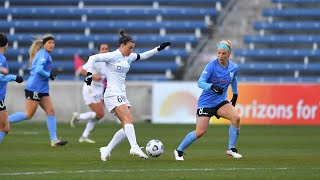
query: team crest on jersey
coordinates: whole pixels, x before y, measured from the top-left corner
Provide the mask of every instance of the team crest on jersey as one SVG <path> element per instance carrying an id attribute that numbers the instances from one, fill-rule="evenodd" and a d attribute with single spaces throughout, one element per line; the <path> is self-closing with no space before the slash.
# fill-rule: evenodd
<path id="1" fill-rule="evenodd" d="M 230 72 L 230 77 L 233 78 L 234 74 L 233 72 Z"/>

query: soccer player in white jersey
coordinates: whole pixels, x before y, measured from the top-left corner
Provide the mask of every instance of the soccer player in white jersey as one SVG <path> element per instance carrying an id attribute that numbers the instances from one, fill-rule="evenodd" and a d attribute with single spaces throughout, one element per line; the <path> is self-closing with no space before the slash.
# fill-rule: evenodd
<path id="1" fill-rule="evenodd" d="M 134 53 L 133 52 L 135 45 L 134 41 L 122 28 L 119 32 L 120 36 L 118 43 L 118 49 L 114 51 L 108 53 L 100 54 L 93 55 L 89 57 L 88 64 L 87 76 L 85 79 L 86 84 L 90 86 L 93 78 L 92 72 L 93 72 L 94 63 L 101 61 L 106 62 L 107 68 L 107 72 L 106 72 L 108 83 L 105 91 L 104 98 L 105 105 L 111 114 L 115 114 L 122 124 L 122 128 L 116 132 L 109 144 L 105 147 L 101 147 L 100 150 L 101 160 L 105 161 L 109 157 L 112 150 L 115 147 L 127 137 L 131 147 L 130 152 L 131 155 L 137 155 L 143 158 L 147 159 L 148 157 L 141 149 L 137 143 L 133 122 L 133 118 L 130 109 L 130 103 L 126 96 L 126 88 L 125 83 L 126 75 L 130 68 L 131 63 L 138 60 L 144 60 L 156 54 L 160 51 L 164 49 L 168 46 L 170 46 L 170 42 L 166 42 L 155 48 L 140 54 Z"/>
<path id="2" fill-rule="evenodd" d="M 82 135 L 79 139 L 80 143 L 86 142 L 87 143 L 94 143 L 96 142 L 89 138 L 90 133 L 94 128 L 97 123 L 104 117 L 104 105 L 103 100 L 104 86 L 104 82 L 103 82 L 106 78 L 106 67 L 105 62 L 98 62 L 94 64 L 93 71 L 93 81 L 91 86 L 87 86 L 85 82 L 82 89 L 83 98 L 86 104 L 90 107 L 91 111 L 79 114 L 78 112 L 74 112 L 72 118 L 70 122 L 71 127 L 75 127 L 78 122 L 83 121 L 87 121 L 86 127 L 82 134 Z M 109 52 L 109 46 L 107 43 L 99 44 L 98 49 L 99 53 L 105 53 Z M 87 73 L 87 63 L 83 65 L 80 73 L 85 77 Z"/>
<path id="3" fill-rule="evenodd" d="M 174 156 L 177 161 L 184 161 L 183 154 L 184 150 L 194 142 L 205 134 L 208 128 L 210 117 L 215 116 L 218 118 L 222 117 L 226 119 L 230 120 L 231 124 L 229 130 L 229 141 L 226 153 L 227 156 L 232 156 L 237 159 L 242 158 L 242 154 L 239 154 L 235 146 L 237 141 L 240 129 L 240 118 L 235 108 L 238 95 L 237 81 L 238 65 L 229 59 L 232 49 L 232 45 L 230 41 L 221 40 L 217 45 L 218 58 L 208 63 L 198 81 L 199 88 L 203 89 L 202 93 L 199 98 L 198 103 L 197 116 L 196 129 L 188 133 L 177 148 L 174 151 Z M 227 101 L 227 92 L 229 84 L 231 84 L 233 95 L 231 102 Z"/>

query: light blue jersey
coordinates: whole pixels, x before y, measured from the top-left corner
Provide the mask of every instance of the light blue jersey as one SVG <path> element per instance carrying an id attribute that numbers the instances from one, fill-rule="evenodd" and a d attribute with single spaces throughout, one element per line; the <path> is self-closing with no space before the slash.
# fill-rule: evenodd
<path id="1" fill-rule="evenodd" d="M 0 81 L 0 100 L 4 100 L 6 95 L 6 89 L 8 81 Z M 0 52 L 0 68 L 6 68 L 9 72 L 9 69 L 8 65 L 6 61 L 6 57 L 2 54 Z"/>
<path id="2" fill-rule="evenodd" d="M 26 89 L 32 91 L 42 93 L 49 93 L 49 80 L 50 72 L 52 68 L 52 59 L 50 55 L 46 50 L 42 48 L 36 54 L 32 63 L 32 66 L 30 70 L 30 76 L 26 84 Z"/>
<path id="3" fill-rule="evenodd" d="M 198 108 L 208 108 L 217 106 L 217 105 L 226 100 L 227 100 L 227 93 L 228 87 L 231 83 L 233 95 L 234 94 L 238 94 L 237 83 L 238 65 L 232 61 L 231 60 L 227 61 L 229 62 L 227 67 L 225 68 L 223 67 L 219 64 L 217 59 L 216 59 L 207 64 L 198 81 L 198 86 L 203 89 L 198 101 Z M 221 95 L 216 94 L 213 90 L 210 89 L 210 88 L 212 84 L 219 86 L 224 89 L 223 90 L 223 94 Z"/>

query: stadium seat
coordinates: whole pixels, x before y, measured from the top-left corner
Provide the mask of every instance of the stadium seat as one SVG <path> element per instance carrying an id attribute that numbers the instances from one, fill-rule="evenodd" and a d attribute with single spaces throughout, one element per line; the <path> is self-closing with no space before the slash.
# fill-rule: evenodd
<path id="1" fill-rule="evenodd" d="M 14 18 L 15 16 L 34 17 L 40 16 L 53 17 L 76 17 L 80 20 L 82 15 L 98 17 L 115 16 L 119 17 L 132 16 L 149 16 L 154 17 L 159 15 L 163 16 L 174 17 L 179 17 L 184 16 L 195 17 L 193 16 L 203 17 L 207 15 L 212 16 L 217 16 L 217 11 L 212 8 L 178 8 L 180 9 L 170 7 L 166 8 L 155 9 L 151 7 L 150 8 L 140 7 L 132 7 L 122 8 L 116 7 L 102 8 L 98 7 L 88 8 L 83 8 L 79 9 L 70 7 L 15 7 L 7 9 L 5 8 L 0 8 L 0 15 L 6 15 L 11 14 Z"/>
<path id="2" fill-rule="evenodd" d="M 256 35 L 244 35 L 243 40 L 246 43 L 263 43 L 267 44 L 272 43 L 319 43 L 320 41 L 320 35 L 306 35 L 308 34 L 303 35 L 285 34 L 283 35 L 262 35 L 264 36 Z"/>
<path id="3" fill-rule="evenodd" d="M 316 83 L 314 82 L 320 83 L 320 79 L 319 76 L 300 77 L 286 76 L 256 76 L 258 75 L 252 76 L 240 76 L 242 75 L 238 76 L 238 80 L 244 82 L 277 82 L 288 83 L 292 82 L 297 83 L 295 82 L 304 83 Z"/>
<path id="4" fill-rule="evenodd" d="M 251 62 L 247 63 L 240 63 L 238 64 L 239 68 L 239 70 L 248 72 L 249 71 L 270 72 L 274 72 L 285 71 L 289 72 L 300 71 L 305 71 L 309 72 L 313 71 L 316 72 L 320 71 L 320 63 L 310 63 L 306 64 L 302 63 L 284 62 Z"/>
<path id="5" fill-rule="evenodd" d="M 320 0 L 272 0 L 273 3 L 293 3 L 298 4 L 313 3 L 320 3 Z"/>
<path id="6" fill-rule="evenodd" d="M 63 34 L 54 34 L 55 39 L 57 44 L 74 43 L 86 43 L 93 42 L 97 43 L 106 42 L 115 42 L 118 40 L 119 36 L 114 34 L 88 35 L 80 34 L 65 34 L 61 33 Z M 132 38 L 138 43 L 161 43 L 165 41 L 169 41 L 175 44 L 184 44 L 188 42 L 191 43 L 195 43 L 199 40 L 198 39 L 194 34 L 172 34 L 165 36 L 159 36 L 159 34 L 142 34 L 138 35 L 132 35 Z M 8 35 L 8 38 L 12 41 L 18 41 L 19 43 L 28 44 L 32 41 L 37 34 L 26 34 L 18 33 L 14 35 Z"/>
<path id="7" fill-rule="evenodd" d="M 295 22 L 287 21 L 269 22 L 264 22 L 256 21 L 258 22 L 254 22 L 253 25 L 255 30 L 298 30 L 303 31 L 307 30 L 320 31 L 320 22 L 318 21 L 293 21 Z"/>
<path id="8" fill-rule="evenodd" d="M 244 57 L 263 58 L 279 58 L 284 57 L 288 58 L 293 57 L 302 57 L 300 58 L 309 57 L 320 57 L 320 50 L 304 49 L 285 49 L 279 48 L 281 49 L 256 49 L 252 50 L 246 49 L 235 49 L 234 52 L 235 56 L 240 57 Z"/>
<path id="9" fill-rule="evenodd" d="M 52 56 L 54 57 L 73 56 L 74 54 L 78 54 L 82 56 L 87 56 L 91 54 L 91 50 L 90 50 L 87 48 L 74 48 L 71 47 L 67 48 L 54 48 L 56 49 L 52 52 Z M 179 56 L 187 56 L 187 53 L 185 49 L 181 48 L 171 48 L 168 50 L 164 50 L 163 52 L 159 53 L 156 55 L 154 55 L 160 57 Z M 6 53 L 6 55 L 11 57 L 14 56 L 22 55 L 24 56 L 28 56 L 28 48 L 20 48 L 16 49 L 8 49 Z M 151 49 L 149 49 L 135 48 L 135 52 L 140 53 L 144 52 Z"/>
<path id="10" fill-rule="evenodd" d="M 320 9 L 317 8 L 315 9 L 306 8 L 308 9 L 301 8 L 281 9 L 270 8 L 266 8 L 262 10 L 262 15 L 268 17 L 305 17 L 314 17 L 312 18 L 320 17 Z"/>
<path id="11" fill-rule="evenodd" d="M 74 54 L 78 54 L 85 59 L 91 54 L 96 52 L 98 43 L 109 43 L 111 50 L 116 50 L 119 37 L 117 32 L 120 28 L 125 29 L 132 37 L 137 45 L 133 52 L 141 53 L 166 41 L 170 41 L 173 46 L 153 57 L 149 61 L 133 63 L 129 75 L 137 75 L 132 79 L 143 78 L 144 73 L 153 75 L 153 79 L 166 80 L 171 79 L 170 73 L 178 73 L 187 58 L 189 54 L 201 39 L 203 34 L 208 33 L 212 24 L 217 16 L 222 5 L 228 1 L 224 0 L 134 0 L 71 0 L 67 1 L 45 0 L 3 0 L 3 7 L 0 7 L 0 31 L 7 33 L 10 42 L 10 47 L 5 55 L 12 60 L 12 69 L 19 72 L 27 68 L 28 51 L 31 43 L 35 36 L 51 33 L 55 36 L 56 44 L 55 50 L 51 53 L 56 67 L 64 70 L 58 79 L 72 79 L 74 67 L 73 60 Z"/>

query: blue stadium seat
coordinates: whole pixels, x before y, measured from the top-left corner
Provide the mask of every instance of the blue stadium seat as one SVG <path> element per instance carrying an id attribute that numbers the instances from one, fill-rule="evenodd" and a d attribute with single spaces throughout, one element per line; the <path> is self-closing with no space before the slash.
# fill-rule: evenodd
<path id="1" fill-rule="evenodd" d="M 149 61 L 138 61 L 131 64 L 130 72 L 141 72 L 156 73 L 165 72 L 166 70 L 170 70 L 173 72 L 177 71 L 179 67 L 180 66 L 173 61 L 161 61 L 152 59 Z M 57 69 L 60 69 L 66 71 L 74 71 L 74 61 L 72 60 L 67 61 L 63 60 L 54 60 L 53 63 L 53 67 Z M 27 69 L 29 65 L 28 61 L 21 62 L 15 61 L 9 61 L 8 64 L 11 70 Z"/>
<path id="2" fill-rule="evenodd" d="M 320 17 L 320 9 L 317 8 L 313 9 L 308 8 L 308 9 L 301 8 L 287 9 L 289 8 L 284 9 L 266 8 L 262 10 L 262 15 L 267 17 L 271 16 L 272 17 L 314 17 L 312 18 Z"/>
<path id="3" fill-rule="evenodd" d="M 36 3 L 49 3 L 62 4 L 66 4 L 66 2 L 64 1 L 50 0 L 46 0 L 45 2 L 42 0 L 9 0 L 10 2 L 21 3 L 33 4 Z M 129 0 L 117 0 L 116 3 L 133 3 L 131 2 L 140 3 L 151 3 L 155 2 L 164 3 L 169 3 L 173 1 L 171 0 Z M 227 0 L 173 0 L 177 3 L 193 3 L 191 2 L 198 3 L 209 3 L 224 2 Z M 101 4 L 115 3 L 115 2 L 114 0 L 68 0 L 67 2 L 71 3 L 69 2 L 77 3 L 81 1 L 85 3 L 103 3 Z M 4 2 L 6 0 L 0 0 L 0 2 Z"/>
<path id="4" fill-rule="evenodd" d="M 255 22 L 253 23 L 254 29 L 259 30 L 309 30 L 320 31 L 320 22 L 318 21 L 293 21 L 295 22 L 289 21 L 281 21 L 277 22 Z"/>
<path id="5" fill-rule="evenodd" d="M 56 43 L 56 47 L 52 54 L 55 68 L 63 69 L 63 74 L 56 79 L 76 79 L 73 75 L 74 68 L 73 55 L 78 54 L 83 57 L 87 57 L 93 52 L 97 51 L 97 44 L 104 42 L 110 43 L 112 50 L 115 49 L 114 43 L 118 41 L 119 35 L 115 32 L 120 28 L 126 29 L 140 48 L 135 48 L 134 52 L 141 53 L 154 47 L 165 41 L 170 41 L 173 45 L 167 50 L 163 51 L 146 61 L 132 63 L 132 67 L 128 75 L 128 79 L 147 80 L 168 80 L 175 76 L 178 78 L 182 77 L 177 74 L 192 48 L 196 46 L 202 34 L 207 33 L 211 24 L 215 20 L 210 17 L 216 17 L 221 7 L 228 0 L 115 0 L 70 0 L 66 1 L 54 0 L 0 0 L 4 6 L 0 8 L 0 31 L 7 32 L 9 40 L 12 46 L 6 53 L 7 57 L 14 60 L 11 64 L 13 70 L 25 70 L 28 66 L 28 52 L 31 42 L 35 36 L 51 33 L 55 36 Z"/>
<path id="6" fill-rule="evenodd" d="M 136 43 L 161 43 L 165 41 L 169 41 L 173 43 L 174 44 L 184 44 L 188 42 L 190 43 L 194 43 L 198 42 L 198 38 L 193 34 L 170 34 L 163 36 L 159 36 L 159 34 L 140 34 L 138 35 L 134 35 L 130 36 L 135 40 Z M 104 42 L 117 42 L 119 36 L 115 34 L 92 35 L 87 36 L 83 34 L 54 34 L 57 45 L 61 44 L 70 43 L 84 43 L 93 42 L 97 43 Z M 18 34 L 20 33 L 13 35 L 8 35 L 8 39 L 11 41 L 17 41 L 20 43 L 30 43 L 34 38 L 38 34 Z"/>
<path id="7" fill-rule="evenodd" d="M 78 16 L 80 20 L 81 16 L 82 15 L 95 16 L 99 17 L 112 16 L 122 17 L 127 16 L 155 16 L 159 15 L 172 17 L 187 16 L 192 17 L 196 16 L 201 17 L 206 15 L 215 16 L 217 15 L 217 11 L 213 8 L 178 8 L 180 9 L 174 8 L 165 8 L 155 9 L 151 7 L 150 8 L 140 7 L 136 7 L 122 8 L 118 7 L 106 8 L 100 8 L 95 7 L 85 8 L 80 9 L 69 7 L 15 7 L 13 8 L 0 8 L 0 15 L 6 15 L 10 14 L 14 16 L 35 17 L 39 16 L 60 17 L 74 17 Z"/>
<path id="8" fill-rule="evenodd" d="M 286 83 L 291 82 L 298 83 L 296 82 L 303 83 L 313 83 L 317 82 L 320 83 L 320 79 L 319 76 L 300 77 L 284 76 L 237 76 L 238 80 L 242 82 L 277 82 Z"/>
<path id="9" fill-rule="evenodd" d="M 128 74 L 126 78 L 126 80 L 133 81 L 168 81 L 172 79 L 167 77 L 163 74 Z M 75 75 L 71 74 L 62 74 L 57 76 L 56 80 L 83 80 L 83 77 L 76 77 Z M 25 74 L 24 79 L 28 79 L 28 75 L 26 75 Z"/>
<path id="10" fill-rule="evenodd" d="M 275 58 L 275 57 L 279 58 L 284 57 L 288 58 L 295 57 L 320 57 L 320 50 L 304 49 L 256 49 L 252 50 L 244 49 L 235 49 L 234 51 L 234 55 L 238 57 L 245 57 L 264 58 L 271 57 Z"/>
<path id="11" fill-rule="evenodd" d="M 87 56 L 92 52 L 87 48 L 72 48 L 68 47 L 70 48 L 55 48 L 52 54 L 53 57 L 57 57 L 72 56 L 77 53 L 78 54 L 82 56 Z M 183 48 L 170 48 L 169 50 L 165 50 L 155 56 L 161 57 L 178 56 L 184 57 L 187 56 L 187 53 L 185 49 Z M 28 56 L 28 48 L 20 48 L 16 49 L 9 49 L 7 50 L 6 55 L 11 57 L 14 56 L 22 55 L 24 56 Z M 151 49 L 141 48 L 135 48 L 134 52 L 139 53 L 145 52 L 146 51 Z"/>
<path id="12" fill-rule="evenodd" d="M 240 63 L 238 64 L 239 68 L 240 71 L 244 71 L 249 72 L 249 71 L 254 72 L 258 71 L 261 72 L 280 72 L 278 71 L 284 72 L 288 72 L 298 70 L 296 71 L 315 72 L 319 72 L 320 70 L 320 63 L 313 63 L 305 64 L 301 63 L 285 62 L 249 62 L 247 63 Z"/>
<path id="13" fill-rule="evenodd" d="M 173 61 L 169 62 L 159 62 L 152 60 L 148 61 L 140 61 L 132 63 L 131 66 L 130 71 L 141 71 L 154 73 L 159 72 L 165 72 L 166 70 L 170 70 L 174 72 L 178 69 L 178 65 Z"/>
<path id="14" fill-rule="evenodd" d="M 193 30 L 197 28 L 204 29 L 208 26 L 204 21 L 200 21 L 196 20 L 190 21 L 179 20 L 158 22 L 150 21 L 141 21 L 143 20 L 129 21 L 125 20 L 119 21 L 111 21 L 105 20 L 85 22 L 69 20 L 50 21 L 44 20 L 36 20 L 38 21 L 30 20 L 21 20 L 17 21 L 9 22 L 4 21 L 0 21 L 0 29 L 7 28 L 15 28 L 26 29 L 31 30 L 35 28 L 39 30 L 62 30 L 60 29 L 69 30 L 84 30 L 85 28 L 89 28 L 94 30 L 117 29 L 121 28 L 133 30 L 158 30 L 161 28 L 179 30 Z"/>
<path id="15" fill-rule="evenodd" d="M 272 0 L 273 3 L 295 3 L 299 4 L 306 3 L 320 3 L 320 0 Z"/>
<path id="16" fill-rule="evenodd" d="M 272 43 L 319 43 L 320 41 L 320 35 L 298 35 L 290 34 L 292 35 L 286 34 L 282 35 L 262 35 L 264 36 L 256 35 L 244 35 L 243 40 L 246 43 L 263 43 L 267 44 Z"/>

